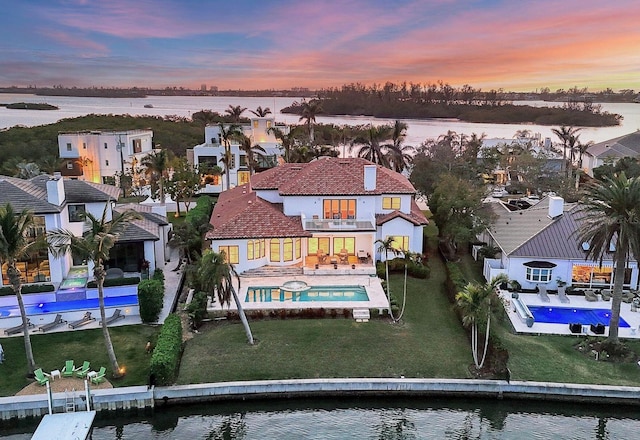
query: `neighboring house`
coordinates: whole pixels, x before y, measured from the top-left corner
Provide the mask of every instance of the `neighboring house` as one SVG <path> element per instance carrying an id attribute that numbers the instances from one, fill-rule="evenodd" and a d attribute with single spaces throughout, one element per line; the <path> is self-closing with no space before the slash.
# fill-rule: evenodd
<path id="1" fill-rule="evenodd" d="M 83 213 L 89 213 L 101 219 L 106 207 L 107 219 L 111 220 L 113 203 L 118 197 L 120 191 L 117 187 L 85 181 L 65 179 L 59 176 L 40 175 L 28 180 L 4 176 L 0 176 L 0 206 L 10 203 L 17 213 L 26 208 L 34 213 L 36 224 L 31 236 L 35 238 L 44 234 L 49 230 L 62 229 L 68 230 L 78 236 L 82 235 L 87 226 L 83 218 Z M 128 226 L 111 251 L 111 259 L 104 264 L 106 268 L 116 267 L 128 271 L 138 272 L 140 263 L 146 260 L 150 262 L 150 271 L 154 270 L 157 264 L 163 264 L 164 255 L 157 255 L 155 244 L 160 238 L 152 228 L 146 228 L 143 219 Z M 58 259 L 43 249 L 38 254 L 19 262 L 18 266 L 22 273 L 24 283 L 33 283 L 47 281 L 59 283 L 65 278 L 71 266 L 82 264 L 82 261 L 74 261 L 71 255 Z M 8 284 L 5 263 L 2 267 L 2 284 Z M 161 223 L 158 219 L 158 228 Z"/>
<path id="2" fill-rule="evenodd" d="M 638 158 L 640 155 L 640 130 L 623 136 L 597 143 L 591 146 L 583 155 L 583 168 L 586 173 L 593 177 L 593 169 L 606 164 L 614 164 L 620 159 L 625 157 Z"/>
<path id="3" fill-rule="evenodd" d="M 323 157 L 309 163 L 301 164 L 287 163 L 252 176 L 251 183 L 223 192 L 214 208 L 210 222 L 213 228 L 206 234 L 215 252 L 224 251 L 239 272 L 268 265 L 279 266 L 302 266 L 305 273 L 316 273 L 317 265 L 336 263 L 365 265 L 372 273 L 374 259 L 385 260 L 387 255 L 378 253 L 376 240 L 393 237 L 396 250 L 423 253 L 423 226 L 429 222 L 415 202 L 416 189 L 403 175 L 359 158 L 335 158 Z"/>
<path id="4" fill-rule="evenodd" d="M 486 151 L 497 148 L 507 158 L 505 162 L 511 164 L 514 159 L 508 156 L 518 149 L 531 151 L 533 157 L 542 157 L 546 158 L 546 162 L 544 166 L 544 172 L 550 174 L 554 174 L 560 171 L 562 166 L 562 155 L 555 152 L 550 138 L 545 138 L 542 141 L 541 134 L 537 133 L 531 137 L 499 138 L 488 138 L 482 140 L 482 146 L 478 154 L 478 160 L 481 161 Z M 489 180 L 498 185 L 507 185 L 513 181 L 520 181 L 521 178 L 516 171 L 512 170 L 510 165 L 498 166 L 493 171 L 491 176 L 486 176 L 484 180 Z"/>
<path id="5" fill-rule="evenodd" d="M 119 184 L 117 176 L 123 173 L 131 173 L 136 177 L 141 159 L 153 151 L 153 132 L 149 130 L 129 130 L 125 131 L 102 131 L 62 132 L 58 134 L 59 156 L 64 161 L 61 167 L 61 174 L 66 177 L 98 183 L 114 185 Z"/>
<path id="6" fill-rule="evenodd" d="M 230 183 L 232 188 L 249 182 L 249 176 L 248 160 L 245 152 L 241 150 L 237 140 L 231 140 L 230 145 L 232 158 L 228 171 L 222 160 L 225 154 L 224 141 L 221 136 L 220 127 L 216 124 L 205 126 L 205 142 L 187 150 L 187 158 L 193 166 L 203 172 L 214 166 L 220 167 L 225 173 L 230 172 Z M 275 122 L 274 117 L 252 117 L 250 124 L 239 124 L 244 135 L 248 137 L 254 146 L 258 145 L 266 151 L 256 155 L 257 166 L 255 171 L 261 171 L 276 166 L 282 154 L 281 145 L 270 130 L 272 127 L 276 127 L 284 133 L 288 133 L 289 127 Z M 226 179 L 225 175 L 204 174 L 205 186 L 201 193 L 220 193 L 226 189 Z M 226 129 L 232 124 L 224 123 Z"/>
<path id="7" fill-rule="evenodd" d="M 500 248 L 500 256 L 495 259 L 485 259 L 483 273 L 488 281 L 500 273 L 506 273 L 511 280 L 516 280 L 525 288 L 533 288 L 539 284 L 545 284 L 550 289 L 556 289 L 559 281 L 581 288 L 613 288 L 613 253 L 607 255 L 601 264 L 586 259 L 587 243 L 579 243 L 575 232 L 580 224 L 579 204 L 565 204 L 563 198 L 554 196 L 544 198 L 537 204 L 525 210 L 510 211 L 501 203 L 486 204 L 497 215 L 494 224 L 478 237 L 481 242 Z M 624 287 L 634 289 L 638 287 L 638 266 L 636 261 L 630 261 L 625 276 Z"/>

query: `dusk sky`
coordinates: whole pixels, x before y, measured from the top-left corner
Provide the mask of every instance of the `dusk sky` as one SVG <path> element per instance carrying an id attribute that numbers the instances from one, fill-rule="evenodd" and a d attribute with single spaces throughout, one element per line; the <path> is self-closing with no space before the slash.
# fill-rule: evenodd
<path id="1" fill-rule="evenodd" d="M 640 90 L 640 0 L 343 0 L 229 0 L 223 1 L 179 0 L 3 0 L 0 21 L 0 86 L 28 86 L 49 87 L 56 85 L 87 87 L 177 87 L 199 88 L 201 84 L 227 89 L 288 89 L 292 87 L 322 88 L 356 82 L 367 84 L 404 81 L 424 84 L 441 80 L 457 87 L 468 84 L 478 88 L 528 91 L 543 87 L 552 88 L 587 87 L 593 91 L 607 88 Z"/>

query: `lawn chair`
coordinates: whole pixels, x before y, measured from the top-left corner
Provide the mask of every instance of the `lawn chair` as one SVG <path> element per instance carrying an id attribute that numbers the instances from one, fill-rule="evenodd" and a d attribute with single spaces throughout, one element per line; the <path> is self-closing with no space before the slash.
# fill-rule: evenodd
<path id="1" fill-rule="evenodd" d="M 550 302 L 550 299 L 547 292 L 546 286 L 541 284 L 541 285 L 538 286 L 539 290 L 538 295 L 541 301 L 544 302 Z"/>
<path id="2" fill-rule="evenodd" d="M 75 368 L 74 361 L 72 360 L 66 360 L 65 365 L 61 371 L 61 375 L 64 377 L 72 377 L 74 374 Z"/>
<path id="3" fill-rule="evenodd" d="M 559 286 L 558 289 L 558 297 L 561 303 L 569 303 L 570 301 L 566 293 L 566 287 L 564 286 Z"/>
<path id="4" fill-rule="evenodd" d="M 107 325 L 108 325 L 117 320 L 121 318 L 125 318 L 126 315 L 122 314 L 122 312 L 120 309 L 116 309 L 112 315 L 105 320 Z M 102 325 L 102 321 L 100 321 L 100 325 Z"/>
<path id="5" fill-rule="evenodd" d="M 88 323 L 96 320 L 96 318 L 91 317 L 91 312 L 85 312 L 84 316 L 80 319 L 76 321 L 74 321 L 68 324 L 69 327 L 73 329 L 88 324 Z"/>
<path id="6" fill-rule="evenodd" d="M 99 384 L 104 382 L 105 380 L 106 369 L 105 367 L 101 367 L 99 371 L 95 374 L 89 374 L 91 382 L 94 384 Z"/>
<path id="7" fill-rule="evenodd" d="M 348 250 L 343 248 L 340 252 L 339 255 L 339 259 L 341 264 L 348 264 L 348 259 L 349 253 L 348 255 Z"/>
<path id="8" fill-rule="evenodd" d="M 39 327 L 40 332 L 45 332 L 54 328 L 59 325 L 63 323 L 66 323 L 67 321 L 62 319 L 62 315 L 58 313 L 53 321 L 43 325 Z"/>
<path id="9" fill-rule="evenodd" d="M 318 264 L 325 264 L 327 259 L 327 255 L 325 253 L 322 249 L 319 249 L 317 252 Z"/>
<path id="10" fill-rule="evenodd" d="M 18 325 L 10 328 L 5 329 L 5 333 L 7 336 L 19 333 L 23 331 L 23 328 L 22 323 Z M 33 328 L 35 325 L 31 323 L 29 319 L 27 317 L 27 324 L 28 328 Z"/>
<path id="11" fill-rule="evenodd" d="M 586 301 L 590 302 L 594 302 L 598 301 L 598 297 L 597 293 L 594 290 L 590 289 L 586 289 L 588 290 L 584 290 L 584 293 Z"/>
<path id="12" fill-rule="evenodd" d="M 90 362 L 88 361 L 84 361 L 82 366 L 78 367 L 74 370 L 76 377 L 82 378 L 86 377 L 90 369 Z"/>
<path id="13" fill-rule="evenodd" d="M 34 371 L 34 376 L 36 380 L 40 385 L 44 386 L 49 381 L 50 375 L 46 373 L 43 372 L 41 368 L 39 368 Z"/>

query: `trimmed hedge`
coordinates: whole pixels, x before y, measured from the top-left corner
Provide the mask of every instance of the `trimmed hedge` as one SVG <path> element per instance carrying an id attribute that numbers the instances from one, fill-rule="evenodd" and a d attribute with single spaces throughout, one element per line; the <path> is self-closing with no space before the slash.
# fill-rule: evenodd
<path id="1" fill-rule="evenodd" d="M 103 287 L 110 287 L 128 285 L 132 285 L 139 284 L 141 280 L 138 276 L 134 277 L 127 277 L 107 279 L 104 280 Z M 97 284 L 96 281 L 91 281 L 87 283 L 87 288 L 97 288 Z"/>
<path id="2" fill-rule="evenodd" d="M 410 277 L 422 279 L 429 278 L 430 274 L 430 267 L 426 265 L 414 262 L 410 260 L 407 264 L 407 272 Z M 402 258 L 395 258 L 390 260 L 389 261 L 389 273 L 404 273 L 404 271 L 406 260 Z M 376 273 L 378 277 L 383 279 L 386 277 L 385 268 L 385 262 L 380 261 L 376 265 Z"/>
<path id="3" fill-rule="evenodd" d="M 456 301 L 455 296 L 456 298 L 457 293 L 464 289 L 468 282 L 465 278 L 462 271 L 456 263 L 447 262 L 445 266 L 446 267 L 447 277 L 445 283 L 445 288 L 448 298 L 451 303 L 455 303 Z"/>
<path id="4" fill-rule="evenodd" d="M 156 322 L 163 307 L 164 293 L 164 287 L 162 282 L 156 279 L 149 280 L 143 280 L 138 285 L 138 297 L 140 317 L 144 323 Z"/>
<path id="5" fill-rule="evenodd" d="M 156 268 L 151 279 L 158 280 L 164 285 L 164 283 L 165 277 L 162 269 Z"/>
<path id="6" fill-rule="evenodd" d="M 22 294 L 36 293 L 49 292 L 55 291 L 55 287 L 51 284 L 29 284 L 27 285 L 23 285 L 21 291 Z M 14 295 L 13 287 L 7 286 L 0 288 L 0 296 L 7 296 Z"/>
<path id="7" fill-rule="evenodd" d="M 171 385 L 175 380 L 180 360 L 182 348 L 182 326 L 180 316 L 171 313 L 165 320 L 161 330 L 151 358 L 150 372 L 152 380 L 150 380 L 158 385 Z"/>
<path id="8" fill-rule="evenodd" d="M 213 199 L 209 196 L 199 196 L 196 203 L 196 205 L 194 208 L 188 211 L 185 217 L 185 221 L 191 223 L 196 229 L 205 224 L 209 223 L 212 210 L 213 210 Z"/>

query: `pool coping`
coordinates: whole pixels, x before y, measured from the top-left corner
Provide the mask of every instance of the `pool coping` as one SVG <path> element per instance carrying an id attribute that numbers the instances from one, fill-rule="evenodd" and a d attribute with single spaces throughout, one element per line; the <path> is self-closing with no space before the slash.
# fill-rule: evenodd
<path id="1" fill-rule="evenodd" d="M 299 275 L 294 277 L 290 276 L 276 277 L 241 277 L 240 289 L 237 293 L 243 309 L 248 311 L 255 310 L 280 310 L 317 309 L 321 308 L 328 309 L 357 309 L 361 308 L 386 310 L 389 306 L 385 292 L 378 277 L 366 275 Z M 368 301 L 300 301 L 266 302 L 249 302 L 245 301 L 249 287 L 262 287 L 281 286 L 287 281 L 303 281 L 312 286 L 360 286 L 364 287 L 369 298 Z M 217 301 L 208 307 L 208 311 L 217 311 L 236 310 L 236 306 L 233 301 L 227 306 L 222 307 Z"/>

